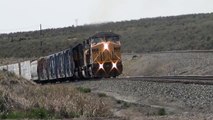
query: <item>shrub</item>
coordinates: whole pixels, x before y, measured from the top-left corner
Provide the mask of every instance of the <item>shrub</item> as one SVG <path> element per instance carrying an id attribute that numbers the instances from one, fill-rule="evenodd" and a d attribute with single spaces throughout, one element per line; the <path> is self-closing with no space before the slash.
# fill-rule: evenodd
<path id="1" fill-rule="evenodd" d="M 7 113 L 3 113 L 0 118 L 3 119 L 21 119 L 26 118 L 26 114 L 23 112 L 11 112 Z"/>
<path id="2" fill-rule="evenodd" d="M 105 97 L 108 96 L 104 93 L 98 93 L 98 96 L 101 97 Z"/>
<path id="3" fill-rule="evenodd" d="M 36 109 L 32 109 L 24 112 L 22 111 L 5 112 L 2 114 L 0 116 L 1 119 L 22 119 L 26 118 L 35 119 L 43 119 L 52 118 L 55 116 L 52 114 L 50 114 L 50 112 L 43 108 L 34 108 Z"/>
<path id="4" fill-rule="evenodd" d="M 125 108 L 126 108 L 130 107 L 130 103 L 126 102 L 123 102 L 123 103 L 122 107 Z"/>
<path id="5" fill-rule="evenodd" d="M 3 99 L 3 94 L 0 90 L 0 113 L 6 111 L 6 107 Z"/>
<path id="6" fill-rule="evenodd" d="M 80 114 L 76 112 L 72 111 L 70 112 L 65 109 L 67 108 L 63 108 L 61 109 L 59 114 L 61 115 L 58 115 L 64 118 L 76 118 L 80 117 Z"/>
<path id="7" fill-rule="evenodd" d="M 160 108 L 158 111 L 158 115 L 162 116 L 167 114 L 166 113 L 166 112 L 164 108 Z"/>
<path id="8" fill-rule="evenodd" d="M 31 110 L 30 110 L 29 114 L 28 112 L 27 118 L 31 118 L 42 119 L 49 118 L 50 116 L 50 114 L 46 109 L 42 108 L 35 108 Z"/>
<path id="9" fill-rule="evenodd" d="M 116 100 L 117 104 L 121 104 L 122 109 L 123 108 L 127 108 L 131 106 L 129 105 L 132 104 L 121 100 Z"/>
<path id="10" fill-rule="evenodd" d="M 121 100 L 116 100 L 117 104 L 120 104 L 124 101 Z"/>
<path id="11" fill-rule="evenodd" d="M 77 90 L 83 93 L 90 93 L 91 91 L 91 89 L 89 88 L 78 87 Z"/>
<path id="12" fill-rule="evenodd" d="M 81 116 L 77 113 L 75 112 L 70 112 L 69 115 L 70 118 L 77 118 Z"/>

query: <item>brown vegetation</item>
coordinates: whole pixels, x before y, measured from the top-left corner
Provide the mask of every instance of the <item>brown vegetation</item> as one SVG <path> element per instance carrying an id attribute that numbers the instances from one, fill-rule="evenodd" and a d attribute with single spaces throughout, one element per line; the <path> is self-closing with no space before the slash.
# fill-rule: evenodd
<path id="1" fill-rule="evenodd" d="M 0 71 L 0 116 L 13 112 L 23 112 L 25 113 L 29 111 L 36 110 L 45 111 L 47 114 L 45 118 L 63 118 L 82 117 L 80 116 L 89 117 L 103 117 L 112 116 L 110 111 L 111 107 L 110 103 L 101 98 L 97 96 L 92 95 L 92 93 L 83 93 L 74 87 L 58 85 L 46 85 L 42 86 L 21 78 L 16 77 L 14 74 Z M 21 117 L 27 117 L 32 118 L 26 115 Z M 36 118 L 42 118 L 41 116 L 39 117 L 33 117 Z"/>

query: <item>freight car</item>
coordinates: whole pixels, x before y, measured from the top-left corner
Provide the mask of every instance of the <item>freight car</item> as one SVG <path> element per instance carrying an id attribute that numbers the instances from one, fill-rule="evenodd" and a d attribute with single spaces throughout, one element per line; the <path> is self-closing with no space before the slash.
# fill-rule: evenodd
<path id="1" fill-rule="evenodd" d="M 115 77 L 121 74 L 123 69 L 121 57 L 121 53 L 120 48 L 121 50 L 120 35 L 110 32 L 99 32 L 84 41 L 74 46 L 54 54 L 39 58 L 38 60 L 30 61 L 26 61 L 19 63 L 4 66 L 0 66 L 0 70 L 5 70 L 16 73 L 16 75 L 24 77 L 24 78 L 38 82 L 43 82 L 59 80 L 67 80 L 82 79 L 97 78 L 101 78 L 105 77 L 107 78 L 111 77 Z"/>

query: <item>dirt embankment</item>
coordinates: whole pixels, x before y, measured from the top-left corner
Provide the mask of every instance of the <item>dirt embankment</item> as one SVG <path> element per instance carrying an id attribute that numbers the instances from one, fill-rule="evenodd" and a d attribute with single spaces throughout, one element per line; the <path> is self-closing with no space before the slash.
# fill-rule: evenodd
<path id="1" fill-rule="evenodd" d="M 122 57 L 123 63 L 124 65 L 123 76 L 158 76 L 177 75 L 213 75 L 213 52 L 186 52 L 188 53 L 181 52 L 177 53 L 171 52 L 165 52 L 163 53 L 156 53 L 136 54 L 123 54 Z"/>

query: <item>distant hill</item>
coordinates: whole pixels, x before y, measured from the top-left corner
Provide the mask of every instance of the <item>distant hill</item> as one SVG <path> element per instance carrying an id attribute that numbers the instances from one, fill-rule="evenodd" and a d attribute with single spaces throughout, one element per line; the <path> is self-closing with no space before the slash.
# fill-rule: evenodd
<path id="1" fill-rule="evenodd" d="M 122 43 L 122 52 L 147 52 L 158 51 L 181 50 L 206 50 L 213 49 L 213 12 L 208 14 L 197 14 L 177 16 L 165 17 L 149 18 L 137 20 L 117 22 L 115 23 L 113 22 L 95 25 L 89 25 L 74 27 L 70 27 L 54 29 L 47 29 L 42 31 L 40 36 L 40 31 L 20 32 L 19 33 L 3 34 L 0 35 L 0 57 L 36 57 L 50 54 L 66 48 L 74 43 L 79 42 L 87 38 L 95 33 L 99 31 L 111 31 L 120 34 L 122 37 L 121 41 Z"/>

